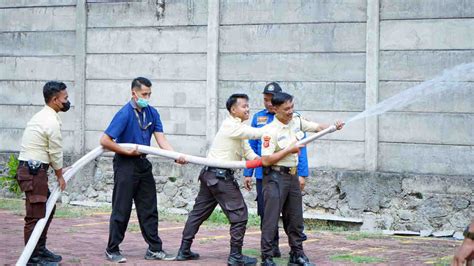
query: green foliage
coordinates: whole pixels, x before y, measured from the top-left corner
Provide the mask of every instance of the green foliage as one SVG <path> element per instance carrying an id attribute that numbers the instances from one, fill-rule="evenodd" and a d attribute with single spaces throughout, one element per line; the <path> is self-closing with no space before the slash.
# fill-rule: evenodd
<path id="1" fill-rule="evenodd" d="M 4 176 L 0 176 L 0 187 L 9 189 L 7 190 L 11 192 L 12 192 L 17 195 L 21 195 L 22 192 L 16 179 L 17 167 L 18 169 L 19 162 L 17 158 L 13 155 L 10 155 L 9 161 L 6 165 L 7 173 L 8 174 Z"/>
<path id="2" fill-rule="evenodd" d="M 230 224 L 226 216 L 223 211 L 219 209 L 215 209 L 211 215 L 204 223 L 204 224 L 209 225 L 209 224 L 216 225 L 226 225 Z M 248 217 L 247 227 L 259 226 L 260 224 L 260 219 L 258 215 L 254 214 L 249 214 Z"/>
<path id="3" fill-rule="evenodd" d="M 379 263 L 384 262 L 384 259 L 379 258 L 375 257 L 366 256 L 362 256 L 347 254 L 340 254 L 338 255 L 334 255 L 330 257 L 330 260 L 333 261 L 347 261 L 353 263 Z"/>

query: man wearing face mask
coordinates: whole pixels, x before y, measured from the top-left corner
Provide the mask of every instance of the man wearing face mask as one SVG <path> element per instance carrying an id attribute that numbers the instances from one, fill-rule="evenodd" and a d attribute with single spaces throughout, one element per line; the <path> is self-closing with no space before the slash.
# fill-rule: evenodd
<path id="1" fill-rule="evenodd" d="M 66 86 L 63 82 L 53 81 L 49 81 L 44 85 L 43 90 L 44 99 L 46 104 L 43 109 L 34 115 L 27 124 L 22 139 L 19 157 L 19 165 L 17 169 L 17 179 L 21 189 L 25 194 L 26 198 L 25 206 L 26 212 L 25 217 L 24 236 L 25 246 L 28 241 L 33 231 L 36 224 L 41 218 L 45 217 L 47 199 L 50 194 L 48 187 L 48 175 L 47 171 L 50 165 L 54 170 L 55 174 L 61 190 L 65 189 L 66 185 L 63 175 L 63 157 L 61 129 L 61 120 L 57 112 L 67 112 L 70 107 Z M 46 248 L 46 241 L 48 229 L 54 215 L 55 207 L 52 212 L 28 263 L 39 264 L 47 264 L 60 262 L 62 257 L 53 253 Z"/>
<path id="2" fill-rule="evenodd" d="M 158 234 L 158 218 L 156 188 L 155 182 L 152 172 L 152 165 L 145 154 L 141 154 L 136 149 L 125 149 L 116 143 L 132 143 L 150 146 L 151 136 L 153 135 L 161 149 L 174 150 L 163 133 L 163 128 L 158 111 L 148 104 L 151 94 L 152 83 L 147 78 L 139 77 L 133 80 L 131 86 L 132 99 L 118 111 L 99 142 L 105 149 L 115 152 L 113 163 L 114 175 L 114 186 L 112 198 L 112 213 L 110 219 L 108 245 L 105 254 L 107 260 L 117 263 L 127 262 L 125 258 L 120 252 L 119 245 L 123 240 L 129 220 L 132 208 L 132 202 L 135 203 L 137 214 L 142 235 L 149 246 L 145 254 L 145 260 L 171 260 L 175 258 L 164 252 L 162 248 L 162 242 Z M 182 164 L 187 162 L 182 156 L 176 162 Z"/>

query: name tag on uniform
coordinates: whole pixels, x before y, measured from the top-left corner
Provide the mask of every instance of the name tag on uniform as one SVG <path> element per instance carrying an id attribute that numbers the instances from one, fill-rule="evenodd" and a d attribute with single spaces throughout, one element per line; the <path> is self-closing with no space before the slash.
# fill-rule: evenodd
<path id="1" fill-rule="evenodd" d="M 259 116 L 261 117 L 257 117 L 257 125 L 266 125 L 268 120 L 268 117 L 266 116 Z"/>
<path id="2" fill-rule="evenodd" d="M 278 146 L 282 149 L 286 148 L 289 144 L 289 137 L 285 134 L 286 135 L 282 135 L 278 136 L 277 140 Z"/>

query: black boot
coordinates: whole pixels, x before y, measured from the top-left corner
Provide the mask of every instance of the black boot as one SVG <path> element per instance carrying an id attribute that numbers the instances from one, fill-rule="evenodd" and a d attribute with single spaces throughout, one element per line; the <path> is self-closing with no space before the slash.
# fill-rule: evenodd
<path id="1" fill-rule="evenodd" d="M 306 266 L 315 266 L 315 264 L 310 263 L 309 260 L 304 253 L 296 254 L 298 253 L 290 252 L 290 256 L 288 265 L 295 266 L 299 265 Z"/>
<path id="2" fill-rule="evenodd" d="M 229 253 L 228 262 L 228 266 L 233 266 L 256 265 L 257 261 L 257 259 L 246 256 L 242 254 L 242 247 L 232 246 L 231 245 L 230 255 Z"/>
<path id="3" fill-rule="evenodd" d="M 40 256 L 36 253 L 34 253 L 30 258 L 27 263 L 28 266 L 44 265 L 53 266 L 59 265 L 58 264 L 57 262 L 53 262 L 45 260 L 44 258 Z"/>
<path id="4" fill-rule="evenodd" d="M 268 257 L 264 259 L 262 259 L 262 261 L 261 266 L 276 266 L 276 264 L 273 260 L 272 257 Z"/>
<path id="5" fill-rule="evenodd" d="M 59 262 L 62 260 L 62 256 L 54 254 L 53 252 L 49 251 L 46 247 L 46 239 L 44 238 L 40 238 L 38 242 L 37 248 L 37 252 L 38 256 L 42 258 L 43 260 L 51 262 Z"/>
<path id="6" fill-rule="evenodd" d="M 176 260 L 179 261 L 191 260 L 195 260 L 199 259 L 200 255 L 197 253 L 195 253 L 190 250 L 191 244 L 191 243 L 186 242 L 182 241 L 181 246 L 176 257 Z"/>

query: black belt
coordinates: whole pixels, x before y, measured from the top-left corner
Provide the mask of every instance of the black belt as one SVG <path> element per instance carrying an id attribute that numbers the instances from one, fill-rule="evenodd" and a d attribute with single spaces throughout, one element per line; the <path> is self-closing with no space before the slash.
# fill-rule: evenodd
<path id="1" fill-rule="evenodd" d="M 286 174 L 292 175 L 296 175 L 297 171 L 297 169 L 296 167 L 292 167 L 278 166 L 274 165 L 276 166 L 270 166 L 271 170 Z"/>
<path id="2" fill-rule="evenodd" d="M 228 180 L 233 180 L 234 178 L 234 170 L 225 168 L 207 167 L 206 166 L 205 170 L 208 171 L 215 173 L 217 179 Z"/>
<path id="3" fill-rule="evenodd" d="M 24 166 L 29 167 L 28 164 L 28 162 L 26 161 L 20 160 L 19 162 L 19 166 Z M 43 163 L 42 162 L 40 167 L 46 170 L 49 168 L 49 164 Z"/>

